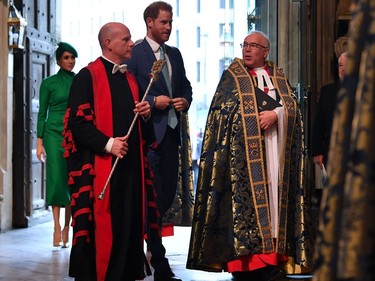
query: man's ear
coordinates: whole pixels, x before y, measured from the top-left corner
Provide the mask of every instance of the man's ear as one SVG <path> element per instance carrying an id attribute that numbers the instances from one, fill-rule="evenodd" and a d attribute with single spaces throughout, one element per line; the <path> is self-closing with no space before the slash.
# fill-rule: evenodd
<path id="1" fill-rule="evenodd" d="M 269 54 L 269 47 L 266 51 L 265 49 L 264 56 L 265 60 L 268 56 Z"/>
<path id="2" fill-rule="evenodd" d="M 104 41 L 106 46 L 108 50 L 109 50 L 113 49 L 111 47 L 111 40 L 109 39 L 105 39 L 105 41 Z"/>
<path id="3" fill-rule="evenodd" d="M 150 28 L 152 26 L 153 22 L 154 21 L 150 18 L 152 17 L 147 17 L 146 21 L 147 27 L 148 28 Z"/>

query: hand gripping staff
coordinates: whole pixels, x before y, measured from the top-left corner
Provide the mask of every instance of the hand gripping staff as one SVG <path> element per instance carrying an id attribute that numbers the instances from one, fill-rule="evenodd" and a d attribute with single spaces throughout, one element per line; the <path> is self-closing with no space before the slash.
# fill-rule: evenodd
<path id="1" fill-rule="evenodd" d="M 158 75 L 161 71 L 163 66 L 166 61 L 164 60 L 158 60 L 154 62 L 151 71 L 152 72 L 148 75 L 150 76 L 150 80 L 141 102 L 145 100 L 146 96 L 147 96 L 152 84 L 156 81 L 158 80 Z M 102 200 L 103 198 L 104 200 L 104 195 L 113 173 L 117 165 L 119 158 L 120 157 L 117 157 L 112 168 L 104 186 L 101 192 L 98 196 L 98 199 Z M 133 119 L 133 120 L 130 126 L 126 135 L 128 137 L 131 133 L 136 121 L 137 121 L 139 114 L 139 112 L 137 112 Z"/>

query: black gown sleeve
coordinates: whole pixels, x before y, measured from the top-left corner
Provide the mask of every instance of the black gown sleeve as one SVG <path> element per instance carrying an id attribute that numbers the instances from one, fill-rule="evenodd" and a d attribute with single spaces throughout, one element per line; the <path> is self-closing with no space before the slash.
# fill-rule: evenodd
<path id="1" fill-rule="evenodd" d="M 94 99 L 92 81 L 91 75 L 88 69 L 84 68 L 76 75 L 72 83 L 69 94 L 68 107 L 70 111 L 68 123 L 70 129 L 75 143 L 78 149 L 85 148 L 95 153 L 104 153 L 105 146 L 111 136 L 108 136 L 96 128 L 94 123 L 95 119 L 94 110 Z"/>

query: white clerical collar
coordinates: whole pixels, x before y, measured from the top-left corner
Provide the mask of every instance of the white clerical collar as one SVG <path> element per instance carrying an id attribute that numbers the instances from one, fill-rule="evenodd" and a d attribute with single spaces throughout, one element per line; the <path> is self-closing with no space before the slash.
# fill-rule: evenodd
<path id="1" fill-rule="evenodd" d="M 115 65 L 117 63 L 115 63 L 103 55 L 101 57 L 111 63 Z"/>
<path id="2" fill-rule="evenodd" d="M 266 86 L 269 90 L 270 91 L 274 89 L 274 87 L 272 83 L 268 73 L 265 69 L 265 66 L 257 68 L 254 68 L 254 70 L 257 76 L 258 85 L 259 86 L 257 87 L 263 91 Z M 265 81 L 265 86 L 264 84 Z"/>
<path id="3" fill-rule="evenodd" d="M 254 68 L 252 69 L 256 72 L 258 70 L 265 70 L 265 65 L 260 67 Z"/>
<path id="4" fill-rule="evenodd" d="M 126 69 L 127 71 L 127 66 L 126 64 L 122 64 L 120 65 L 115 63 L 107 58 L 103 55 L 102 54 L 102 58 L 113 64 L 112 74 L 114 74 L 118 71 L 122 72 L 120 73 L 125 73 Z"/>

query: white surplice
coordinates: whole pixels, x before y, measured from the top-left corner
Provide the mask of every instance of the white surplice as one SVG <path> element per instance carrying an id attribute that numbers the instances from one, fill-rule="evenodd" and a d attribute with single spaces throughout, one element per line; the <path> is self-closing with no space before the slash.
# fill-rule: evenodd
<path id="1" fill-rule="evenodd" d="M 278 107 L 273 110 L 277 115 L 278 121 L 273 127 L 268 129 L 264 132 L 265 142 L 265 151 L 269 196 L 269 200 L 271 223 L 271 231 L 273 239 L 278 237 L 278 223 L 279 219 L 278 200 L 279 202 L 278 193 L 278 188 L 281 177 L 281 171 L 283 171 L 283 159 L 280 159 L 281 152 L 285 150 L 285 138 L 284 131 L 286 127 L 285 107 Z M 269 95 L 276 100 L 276 92 L 272 82 L 266 70 L 263 67 L 254 69 L 257 76 L 258 88 L 264 91 L 265 87 L 268 88 L 268 95 Z M 281 99 L 279 104 L 282 104 Z"/>

